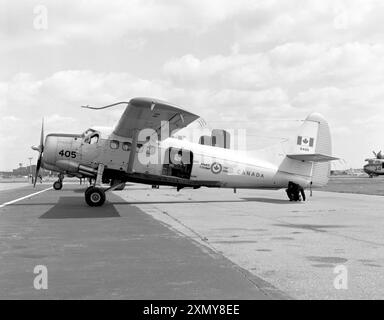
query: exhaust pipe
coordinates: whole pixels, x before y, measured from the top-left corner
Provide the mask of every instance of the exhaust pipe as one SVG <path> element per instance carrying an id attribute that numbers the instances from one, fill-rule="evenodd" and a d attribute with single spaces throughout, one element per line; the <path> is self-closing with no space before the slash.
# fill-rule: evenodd
<path id="1" fill-rule="evenodd" d="M 93 175 L 97 175 L 97 170 L 93 168 L 82 165 L 79 165 L 78 169 L 80 173 L 81 172 L 86 172 Z"/>
<path id="2" fill-rule="evenodd" d="M 93 168 L 87 166 L 81 165 L 73 161 L 64 160 L 60 160 L 56 162 L 56 166 L 65 170 L 69 173 L 77 173 L 77 172 L 89 177 L 95 177 L 97 174 L 97 170 Z"/>

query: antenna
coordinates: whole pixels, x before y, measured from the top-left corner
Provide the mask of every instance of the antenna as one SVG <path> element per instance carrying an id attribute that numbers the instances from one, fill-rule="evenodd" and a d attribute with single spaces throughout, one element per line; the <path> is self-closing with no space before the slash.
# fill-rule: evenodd
<path id="1" fill-rule="evenodd" d="M 112 104 L 100 107 L 92 107 L 88 105 L 84 106 L 81 106 L 81 108 L 83 108 L 95 110 L 99 110 L 108 108 L 116 106 L 122 104 L 129 104 L 129 102 L 127 102 L 121 101 L 123 102 L 119 102 Z"/>

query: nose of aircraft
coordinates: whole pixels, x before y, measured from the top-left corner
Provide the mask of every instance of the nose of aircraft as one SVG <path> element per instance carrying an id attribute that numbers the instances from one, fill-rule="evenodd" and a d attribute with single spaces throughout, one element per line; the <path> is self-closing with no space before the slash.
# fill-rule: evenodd
<path id="1" fill-rule="evenodd" d="M 57 145 L 57 137 L 55 136 L 48 135 L 45 140 L 44 149 L 43 159 L 44 163 L 55 165 L 55 156 Z"/>

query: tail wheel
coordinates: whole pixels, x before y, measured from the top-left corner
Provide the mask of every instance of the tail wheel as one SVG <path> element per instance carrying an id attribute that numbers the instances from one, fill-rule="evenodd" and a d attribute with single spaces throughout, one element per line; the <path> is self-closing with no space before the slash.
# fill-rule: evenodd
<path id="1" fill-rule="evenodd" d="M 53 188 L 56 190 L 61 190 L 63 185 L 61 181 L 57 180 L 59 181 L 55 181 L 53 185 Z"/>
<path id="2" fill-rule="evenodd" d="M 91 187 L 87 189 L 85 193 L 85 199 L 87 204 L 92 207 L 102 206 L 106 200 L 105 193 L 102 189 L 95 187 Z"/>

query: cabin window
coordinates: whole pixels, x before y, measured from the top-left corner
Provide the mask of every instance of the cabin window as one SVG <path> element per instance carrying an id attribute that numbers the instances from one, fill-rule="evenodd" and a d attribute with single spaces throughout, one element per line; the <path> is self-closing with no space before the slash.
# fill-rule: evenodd
<path id="1" fill-rule="evenodd" d="M 142 149 L 143 145 L 144 144 L 138 143 L 136 148 L 136 152 L 138 152 L 139 153 L 143 151 L 143 147 Z"/>
<path id="2" fill-rule="evenodd" d="M 111 140 L 110 144 L 110 148 L 113 149 L 118 149 L 119 147 L 119 141 L 115 140 Z"/>
<path id="3" fill-rule="evenodd" d="M 131 143 L 129 142 L 123 142 L 122 147 L 123 150 L 126 151 L 130 151 L 131 149 Z"/>

